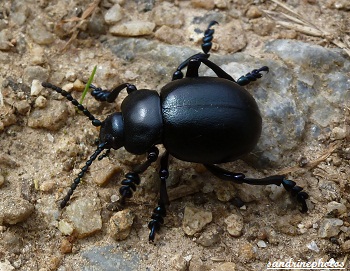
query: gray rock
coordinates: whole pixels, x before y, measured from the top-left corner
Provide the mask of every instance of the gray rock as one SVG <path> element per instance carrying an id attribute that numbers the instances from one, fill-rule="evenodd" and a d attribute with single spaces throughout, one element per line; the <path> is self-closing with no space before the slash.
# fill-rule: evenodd
<path id="1" fill-rule="evenodd" d="M 6 195 L 1 195 L 0 198 L 1 198 L 0 211 L 0 225 L 8 224 L 12 225 L 16 224 L 25 220 L 31 215 L 34 210 L 34 206 L 29 202 L 19 197 Z"/>
<path id="2" fill-rule="evenodd" d="M 211 231 L 209 232 L 204 232 L 199 238 L 195 240 L 195 242 L 205 247 L 209 247 L 212 246 L 220 241 L 220 233 L 216 231 Z"/>
<path id="3" fill-rule="evenodd" d="M 186 206 L 185 208 L 183 222 L 182 227 L 184 231 L 186 234 L 191 236 L 198 232 L 200 232 L 206 225 L 212 221 L 212 213 L 207 211 L 202 210 L 194 207 Z"/>
<path id="4" fill-rule="evenodd" d="M 30 35 L 34 42 L 40 45 L 48 45 L 52 43 L 55 39 L 54 35 L 45 28 L 44 24 L 43 24 L 40 22 L 34 22 L 31 26 L 28 31 L 29 36 Z"/>
<path id="5" fill-rule="evenodd" d="M 3 29 L 5 30 L 0 31 L 0 50 L 6 51 L 10 50 L 12 46 L 10 45 L 10 41 L 12 37 L 12 36 L 11 32 L 7 29 Z"/>
<path id="6" fill-rule="evenodd" d="M 137 270 L 140 261 L 140 257 L 136 252 L 129 253 L 124 251 L 122 252 L 117 252 L 116 247 L 112 246 L 107 246 L 105 247 L 100 247 L 94 248 L 90 250 L 84 251 L 81 253 L 82 257 L 86 259 L 88 263 L 81 269 L 84 271 L 92 271 L 96 270 L 105 271 L 113 271 L 117 270 L 130 271 Z"/>
<path id="7" fill-rule="evenodd" d="M 170 3 L 166 2 L 162 2 L 161 4 L 157 6 L 154 10 L 154 22 L 159 26 L 166 25 L 172 28 L 178 28 L 182 26 L 184 20 L 183 17 L 184 17 L 182 12 L 181 12 L 179 8 Z"/>
<path id="8" fill-rule="evenodd" d="M 350 98 L 350 83 L 346 75 L 350 72 L 350 64 L 341 51 L 289 40 L 277 40 L 266 44 L 266 52 L 276 55 L 279 58 L 273 56 L 260 59 L 241 53 L 223 56 L 211 54 L 210 60 L 217 64 L 236 79 L 256 68 L 268 66 L 271 71 L 256 82 L 252 83 L 246 87 L 252 94 L 259 105 L 263 119 L 263 131 L 257 147 L 248 158 L 254 164 L 287 165 L 296 160 L 294 155 L 305 140 L 313 144 L 320 134 L 328 133 L 331 125 L 343 117 L 342 109 Z M 147 65 L 147 73 L 162 81 L 157 85 L 162 86 L 169 82 L 172 74 L 181 61 L 200 51 L 199 47 L 194 49 L 184 47 L 162 44 L 150 40 L 140 39 L 128 39 L 116 38 L 107 41 L 105 45 L 111 49 L 117 56 L 129 61 L 134 60 L 145 61 L 154 65 Z M 203 74 L 207 76 L 215 76 L 213 72 L 202 65 Z M 138 70 L 139 76 L 142 77 L 142 70 Z"/>
<path id="9" fill-rule="evenodd" d="M 65 125 L 66 120 L 68 116 L 68 110 L 67 106 L 64 102 L 60 101 L 51 100 L 48 104 L 48 106 L 44 108 L 36 108 L 30 115 L 28 119 L 28 126 L 34 128 L 45 128 L 49 130 L 54 131 L 59 129 Z"/>
<path id="10" fill-rule="evenodd" d="M 322 238 L 327 238 L 331 237 L 336 236 L 338 235 L 340 231 L 340 227 L 343 225 L 343 221 L 341 219 L 333 218 L 326 218 L 321 222 L 320 227 L 318 232 L 318 236 Z"/>
<path id="11" fill-rule="evenodd" d="M 38 80 L 41 82 L 45 81 L 48 79 L 49 75 L 49 71 L 46 69 L 40 66 L 29 66 L 24 69 L 23 80 L 25 84 L 31 85 L 33 80 Z"/>

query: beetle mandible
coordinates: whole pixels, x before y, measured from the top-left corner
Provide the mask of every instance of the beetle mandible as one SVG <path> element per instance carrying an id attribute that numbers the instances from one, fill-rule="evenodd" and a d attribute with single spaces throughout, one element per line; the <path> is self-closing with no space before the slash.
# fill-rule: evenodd
<path id="1" fill-rule="evenodd" d="M 240 77 L 237 81 L 209 59 L 214 31 L 211 27 L 218 23 L 212 20 L 204 33 L 202 48 L 203 52 L 193 55 L 180 64 L 174 73 L 171 82 L 167 84 L 161 89 L 160 94 L 153 90 L 144 89 L 138 90 L 134 85 L 127 83 L 117 86 L 111 92 L 91 85 L 92 95 L 98 101 L 114 102 L 122 90 L 126 89 L 128 95 L 121 104 L 121 112 L 116 112 L 110 115 L 103 121 L 99 121 L 82 105 L 67 92 L 58 87 L 46 82 L 41 83 L 43 87 L 52 89 L 64 96 L 70 101 L 89 118 L 94 126 L 100 126 L 99 145 L 80 172 L 60 204 L 62 209 L 67 205 L 71 196 L 92 163 L 99 156 L 99 160 L 108 155 L 110 149 L 118 149 L 124 146 L 127 151 L 137 155 L 147 153 L 147 160 L 132 171 L 126 174 L 119 191 L 121 195 L 119 205 L 124 206 L 126 198 L 131 198 L 140 182 L 139 174 L 143 173 L 158 157 L 159 151 L 156 145 L 163 144 L 166 150 L 161 156 L 159 173 L 160 181 L 160 191 L 158 205 L 153 211 L 148 227 L 150 228 L 149 240 L 153 241 L 156 233 L 164 222 L 166 214 L 166 207 L 169 203 L 166 185 L 166 180 L 169 176 L 168 167 L 169 155 L 181 160 L 203 164 L 210 172 L 222 180 L 253 185 L 281 185 L 296 198 L 301 205 L 301 212 L 308 212 L 306 201 L 308 194 L 293 181 L 287 179 L 282 175 L 276 175 L 259 179 L 246 178 L 244 174 L 231 172 L 214 165 L 236 160 L 253 150 L 257 143 L 261 133 L 262 125 L 262 119 L 256 102 L 243 86 L 262 77 L 262 72 L 268 72 L 269 68 L 264 66 Z M 199 76 L 198 71 L 201 64 L 207 65 L 218 77 L 207 77 Z M 187 67 L 186 76 L 181 71 Z"/>

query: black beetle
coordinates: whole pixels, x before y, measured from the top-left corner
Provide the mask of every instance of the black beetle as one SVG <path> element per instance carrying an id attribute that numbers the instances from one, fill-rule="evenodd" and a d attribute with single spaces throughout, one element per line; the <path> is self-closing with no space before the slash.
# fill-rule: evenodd
<path id="1" fill-rule="evenodd" d="M 147 160 L 132 171 L 126 174 L 120 189 L 121 198 L 119 203 L 123 207 L 126 198 L 130 198 L 140 182 L 139 174 L 145 171 L 151 164 L 157 160 L 159 151 L 155 145 L 163 144 L 166 150 L 161 158 L 159 174 L 161 183 L 158 205 L 154 210 L 148 226 L 150 230 L 149 240 L 154 241 L 155 233 L 165 221 L 163 219 L 166 215 L 166 207 L 169 203 L 166 186 L 166 180 L 168 176 L 168 159 L 169 155 L 184 161 L 201 163 L 218 178 L 229 181 L 254 185 L 282 184 L 302 205 L 301 212 L 308 212 L 306 201 L 308 194 L 294 182 L 281 175 L 276 175 L 260 179 L 246 178 L 244 174 L 231 172 L 214 165 L 235 160 L 248 153 L 255 147 L 261 134 L 262 120 L 258 107 L 254 99 L 242 86 L 263 77 L 261 72 L 269 72 L 268 67 L 264 66 L 241 77 L 236 81 L 222 69 L 208 59 L 214 32 L 211 27 L 218 22 L 212 21 L 204 33 L 202 48 L 204 53 L 199 53 L 192 56 L 179 65 L 173 76 L 172 81 L 162 88 L 159 95 L 155 90 L 137 90 L 134 85 L 126 83 L 116 87 L 111 91 L 106 91 L 91 85 L 92 93 L 96 100 L 101 101 L 114 102 L 121 91 L 126 88 L 128 95 L 121 104 L 121 112 L 117 112 L 110 115 L 102 122 L 98 120 L 83 106 L 68 93 L 60 88 L 49 83 L 43 82 L 43 86 L 54 90 L 68 99 L 91 120 L 94 126 L 100 126 L 99 144 L 97 149 L 87 162 L 72 184 L 67 194 L 61 202 L 61 208 L 65 207 L 74 191 L 91 164 L 98 156 L 99 160 L 108 155 L 110 149 L 118 149 L 124 146 L 127 151 L 134 154 L 141 154 L 148 153 Z M 198 75 L 198 68 L 203 63 L 216 73 L 217 77 L 203 77 Z M 187 67 L 185 79 L 181 70 Z M 105 150 L 107 152 L 99 156 Z"/>

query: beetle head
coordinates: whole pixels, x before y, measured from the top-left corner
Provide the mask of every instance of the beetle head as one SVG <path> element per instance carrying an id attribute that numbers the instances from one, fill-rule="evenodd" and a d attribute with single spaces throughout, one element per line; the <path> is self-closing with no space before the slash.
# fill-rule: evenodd
<path id="1" fill-rule="evenodd" d="M 109 148 L 117 149 L 121 148 L 124 144 L 124 125 L 122 115 L 119 111 L 110 115 L 103 121 L 101 126 L 99 138 L 99 142 L 103 142 L 106 143 L 105 148 L 106 149 L 111 149 Z"/>

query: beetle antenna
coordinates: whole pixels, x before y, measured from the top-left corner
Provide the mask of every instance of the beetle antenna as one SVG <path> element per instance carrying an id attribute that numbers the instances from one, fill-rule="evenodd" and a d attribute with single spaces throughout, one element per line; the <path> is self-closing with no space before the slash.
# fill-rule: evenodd
<path id="1" fill-rule="evenodd" d="M 210 50 L 212 46 L 212 42 L 211 42 L 213 39 L 214 29 L 211 29 L 212 26 L 219 23 L 216 21 L 211 21 L 209 24 L 207 29 L 205 30 L 203 39 L 202 40 L 203 42 L 201 46 L 204 53 L 207 54 Z"/>
<path id="2" fill-rule="evenodd" d="M 73 98 L 71 94 L 57 86 L 53 85 L 50 83 L 46 82 L 42 82 L 42 86 L 46 88 L 49 88 L 56 91 L 58 93 L 65 97 L 67 100 L 71 101 L 72 104 L 78 108 L 78 110 L 82 111 L 84 115 L 88 117 L 92 122 L 93 125 L 97 127 L 102 125 L 101 121 L 97 119 L 81 104 L 75 99 Z"/>
<path id="3" fill-rule="evenodd" d="M 70 199 L 74 191 L 77 187 L 81 180 L 81 179 L 87 171 L 93 162 L 100 154 L 105 148 L 105 146 L 107 143 L 106 141 L 105 143 L 101 143 L 96 150 L 90 157 L 86 162 L 86 165 L 82 167 L 80 172 L 78 175 L 78 176 L 71 185 L 66 195 L 63 199 L 60 204 L 60 206 L 62 209 L 66 206 Z"/>

